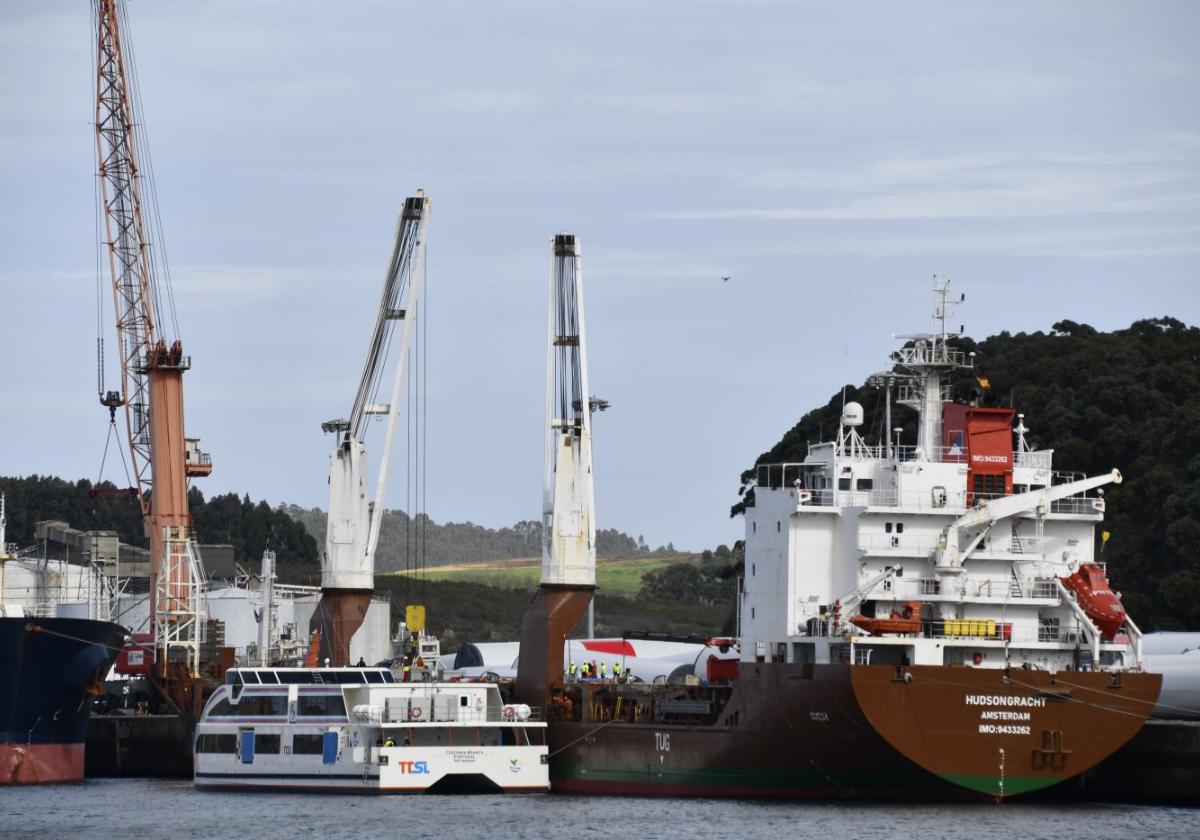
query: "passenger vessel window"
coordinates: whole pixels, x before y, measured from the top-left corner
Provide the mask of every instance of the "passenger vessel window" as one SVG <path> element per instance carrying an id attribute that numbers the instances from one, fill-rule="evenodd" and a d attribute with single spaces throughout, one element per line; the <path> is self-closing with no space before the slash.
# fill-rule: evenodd
<path id="1" fill-rule="evenodd" d="M 324 736 L 322 733 L 312 734 L 298 734 L 293 735 L 292 753 L 300 755 L 321 755 L 323 752 L 323 744 Z"/>
<path id="2" fill-rule="evenodd" d="M 893 524 L 890 522 L 885 522 L 885 533 L 892 533 L 893 529 Z"/>
<path id="3" fill-rule="evenodd" d="M 896 533 L 900 534 L 904 532 L 904 523 L 898 522 L 895 527 Z"/>
<path id="4" fill-rule="evenodd" d="M 259 695 L 245 694 L 236 707 L 232 707 L 228 714 L 233 715 L 251 717 L 263 717 L 286 716 L 287 697 L 283 695 Z M 218 713 L 214 709 L 213 716 Z"/>
<path id="5" fill-rule="evenodd" d="M 384 681 L 381 672 L 377 671 L 365 671 L 366 682 L 371 683 L 383 683 Z"/>
<path id="6" fill-rule="evenodd" d="M 861 478 L 856 480 L 856 489 L 859 491 L 870 491 L 873 487 L 873 479 L 869 478 Z"/>
<path id="7" fill-rule="evenodd" d="M 196 752 L 208 754 L 235 754 L 237 750 L 237 736 L 232 733 L 225 734 L 203 734 L 197 737 Z"/>
<path id="8" fill-rule="evenodd" d="M 252 671 L 244 671 L 241 673 L 243 684 L 259 684 L 260 682 L 258 674 Z"/>
<path id="9" fill-rule="evenodd" d="M 843 478 L 838 478 L 838 489 L 841 491 L 850 491 L 852 484 L 852 480 L 847 477 Z"/>
<path id="10" fill-rule="evenodd" d="M 240 712 L 233 709 L 228 699 L 224 698 L 215 705 L 210 713 L 210 716 L 230 716 L 240 714 Z"/>
<path id="11" fill-rule="evenodd" d="M 255 754 L 280 754 L 281 735 L 277 734 L 255 733 Z"/>
<path id="12" fill-rule="evenodd" d="M 329 717 L 344 717 L 346 713 L 343 697 L 339 695 L 300 695 L 298 699 L 298 715 L 302 717 L 308 716 Z"/>

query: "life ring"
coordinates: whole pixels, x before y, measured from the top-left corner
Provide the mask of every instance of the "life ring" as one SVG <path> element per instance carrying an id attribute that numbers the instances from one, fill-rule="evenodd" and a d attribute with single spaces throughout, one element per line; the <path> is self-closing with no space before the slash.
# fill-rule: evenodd
<path id="1" fill-rule="evenodd" d="M 516 716 L 516 712 L 514 708 L 510 706 L 506 706 L 503 712 L 503 715 L 506 720 L 513 720 Z"/>
<path id="2" fill-rule="evenodd" d="M 409 718 L 413 720 L 417 720 L 421 718 L 422 714 L 422 709 L 419 707 L 412 707 L 409 712 Z"/>

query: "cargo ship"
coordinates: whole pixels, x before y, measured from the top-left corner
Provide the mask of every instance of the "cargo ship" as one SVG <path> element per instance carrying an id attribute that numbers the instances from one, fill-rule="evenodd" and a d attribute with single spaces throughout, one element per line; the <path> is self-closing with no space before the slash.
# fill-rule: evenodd
<path id="1" fill-rule="evenodd" d="M 1105 511 L 1104 486 L 1121 482 L 1119 471 L 1088 477 L 1055 471 L 1052 450 L 1032 449 L 1016 409 L 952 401 L 950 380 L 974 375 L 974 355 L 954 349 L 949 281 L 935 280 L 934 329 L 903 340 L 876 381 L 890 410 L 874 441 L 864 438 L 862 406 L 846 402 L 836 440 L 811 444 L 802 462 L 757 465 L 745 491 L 745 573 L 739 595 L 739 638 L 722 641 L 688 679 L 652 684 L 562 678 L 561 637 L 576 624 L 595 586 L 585 573 L 563 575 L 557 510 L 543 560 L 543 582 L 523 623 L 517 695 L 550 707 L 551 775 L 554 791 L 585 794 L 867 799 L 1002 799 L 1050 787 L 1094 766 L 1132 739 L 1156 705 L 1162 677 L 1142 669 L 1139 630 L 1110 587 L 1096 552 L 1096 531 Z M 890 420 L 892 400 L 917 412 L 916 434 L 905 442 Z M 559 436 L 591 435 L 584 417 L 572 428 L 559 423 Z"/>
<path id="2" fill-rule="evenodd" d="M 17 558 L 7 546 L 5 499 L 0 495 L 0 785 L 80 781 L 84 776 L 85 739 L 93 698 L 104 693 L 104 679 L 125 640 L 125 628 L 106 620 L 53 616 L 63 605 L 55 602 L 46 579 L 74 577 L 76 591 L 87 588 L 80 580 L 90 572 L 79 566 Z M 31 595 L 38 603 L 27 603 Z"/>

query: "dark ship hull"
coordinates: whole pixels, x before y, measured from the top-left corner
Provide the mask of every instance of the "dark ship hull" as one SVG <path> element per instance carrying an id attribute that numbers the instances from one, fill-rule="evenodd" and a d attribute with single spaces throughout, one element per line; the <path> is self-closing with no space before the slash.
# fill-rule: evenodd
<path id="1" fill-rule="evenodd" d="M 555 707 L 551 731 L 551 780 L 554 791 L 569 793 L 723 797 L 899 799 L 996 799 L 1048 787 L 1089 769 L 1121 747 L 1139 731 L 1159 692 L 1160 676 L 1138 673 L 1071 672 L 1054 676 L 1045 672 L 964 668 L 825 665 L 743 664 L 736 686 L 620 686 L 591 683 L 572 684 Z"/>
<path id="2" fill-rule="evenodd" d="M 84 777 L 84 749 L 92 698 L 103 691 L 103 680 L 125 639 L 125 629 L 113 623 L 82 619 L 15 617 L 0 620 L 0 784 L 16 784 L 79 781 Z"/>

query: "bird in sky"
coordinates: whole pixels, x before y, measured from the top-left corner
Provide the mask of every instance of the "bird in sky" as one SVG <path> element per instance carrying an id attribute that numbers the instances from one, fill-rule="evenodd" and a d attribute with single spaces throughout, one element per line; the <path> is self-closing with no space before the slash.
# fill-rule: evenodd
<path id="1" fill-rule="evenodd" d="M 722 278 L 721 278 L 724 282 L 728 282 L 731 278 L 731 276 L 722 276 Z"/>

